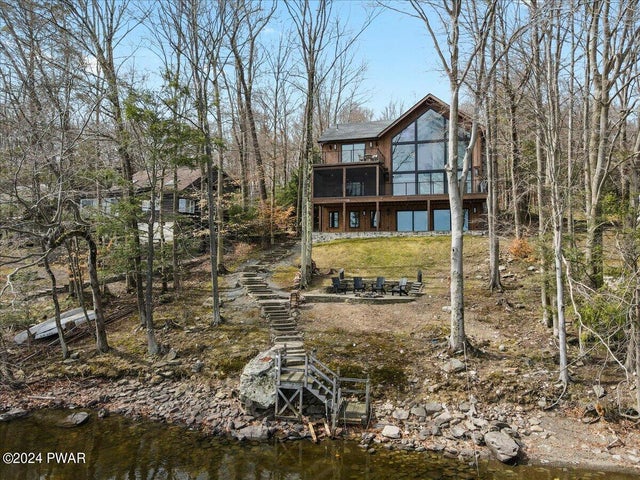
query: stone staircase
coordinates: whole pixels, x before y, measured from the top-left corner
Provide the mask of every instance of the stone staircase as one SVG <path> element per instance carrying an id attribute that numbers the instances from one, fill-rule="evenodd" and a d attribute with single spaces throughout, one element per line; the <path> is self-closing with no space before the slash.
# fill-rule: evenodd
<path id="1" fill-rule="evenodd" d="M 268 284 L 265 276 L 272 269 L 271 265 L 291 252 L 283 246 L 266 253 L 256 264 L 248 265 L 241 274 L 240 281 L 249 296 L 253 297 L 259 305 L 262 317 L 268 321 L 272 344 L 278 348 L 279 353 L 276 362 L 276 417 L 301 420 L 308 413 L 312 404 L 319 404 L 324 411 L 324 416 L 331 421 L 333 430 L 339 422 L 350 423 L 365 423 L 369 420 L 370 402 L 370 389 L 369 380 L 342 377 L 305 350 L 303 333 L 299 330 L 297 320 L 300 314 L 298 306 L 300 300 L 299 292 L 293 292 L 289 297 L 277 292 Z"/>

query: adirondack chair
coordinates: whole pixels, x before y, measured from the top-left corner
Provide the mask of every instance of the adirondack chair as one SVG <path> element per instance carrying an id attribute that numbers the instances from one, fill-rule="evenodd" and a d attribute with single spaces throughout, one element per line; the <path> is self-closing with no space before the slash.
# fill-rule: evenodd
<path id="1" fill-rule="evenodd" d="M 346 294 L 347 288 L 347 287 L 346 283 L 342 282 L 339 277 L 332 277 L 332 292 L 334 293 L 338 293 L 342 291 L 342 292 Z"/>
<path id="2" fill-rule="evenodd" d="M 364 292 L 365 290 L 365 285 L 363 281 L 362 277 L 354 277 L 353 280 L 353 292 L 355 293 L 358 291 Z"/>
<path id="3" fill-rule="evenodd" d="M 385 283 L 385 278 L 383 277 L 377 277 L 376 279 L 376 283 L 372 285 L 372 292 L 379 292 L 383 294 L 386 294 Z"/>
<path id="4" fill-rule="evenodd" d="M 398 284 L 391 289 L 392 297 L 397 292 L 400 296 L 405 295 L 409 296 L 408 295 L 407 283 L 407 279 L 408 278 L 405 277 L 401 278 Z"/>

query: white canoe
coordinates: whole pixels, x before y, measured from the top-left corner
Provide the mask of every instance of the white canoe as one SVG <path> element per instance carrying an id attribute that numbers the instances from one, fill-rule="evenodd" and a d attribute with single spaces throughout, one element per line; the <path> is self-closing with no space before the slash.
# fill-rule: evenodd
<path id="1" fill-rule="evenodd" d="M 39 324 L 31 327 L 27 330 L 20 332 L 14 337 L 14 341 L 18 344 L 22 344 L 27 341 L 30 333 L 33 338 L 37 339 L 46 338 L 52 336 L 57 335 L 57 330 L 54 316 Z M 82 307 L 70 310 L 61 314 L 60 319 L 64 331 L 66 325 L 72 323 L 78 325 L 87 322 Z M 90 320 L 94 320 L 96 318 L 94 310 L 87 310 L 87 315 Z"/>

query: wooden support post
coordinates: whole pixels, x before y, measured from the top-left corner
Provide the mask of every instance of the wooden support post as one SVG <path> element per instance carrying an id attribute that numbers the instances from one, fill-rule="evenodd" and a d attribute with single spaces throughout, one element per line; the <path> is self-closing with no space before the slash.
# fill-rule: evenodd
<path id="1" fill-rule="evenodd" d="M 314 443 L 318 443 L 318 439 L 314 428 L 312 423 L 310 421 L 308 424 L 308 428 L 310 432 L 312 439 L 312 440 Z"/>

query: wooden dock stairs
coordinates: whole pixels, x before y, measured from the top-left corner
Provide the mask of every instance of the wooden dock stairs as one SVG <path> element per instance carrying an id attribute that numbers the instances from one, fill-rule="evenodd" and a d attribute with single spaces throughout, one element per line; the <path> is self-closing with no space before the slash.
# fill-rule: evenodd
<path id="1" fill-rule="evenodd" d="M 305 352 L 302 348 L 285 346 L 279 353 L 276 359 L 276 417 L 301 420 L 306 413 L 305 409 L 314 404 L 318 404 L 324 408 L 324 416 L 330 420 L 332 432 L 339 424 L 358 424 L 365 425 L 369 422 L 370 402 L 370 384 L 369 379 L 342 377 L 316 358 L 314 354 Z"/>
<path id="2" fill-rule="evenodd" d="M 303 418 L 323 413 L 324 418 L 331 422 L 331 432 L 340 424 L 367 424 L 370 416 L 370 379 L 362 379 L 342 377 L 316 358 L 315 354 L 307 352 L 304 347 L 304 335 L 298 328 L 297 321 L 299 314 L 298 307 L 301 301 L 299 291 L 284 298 L 270 286 L 263 275 L 270 270 L 268 264 L 273 262 L 272 256 L 268 256 L 260 262 L 244 270 L 239 282 L 245 287 L 247 294 L 256 299 L 261 311 L 261 316 L 269 322 L 272 345 L 279 347 L 276 362 L 276 393 L 275 416 L 279 418 L 303 420 Z M 281 258 L 283 254 L 279 253 L 274 258 Z"/>

